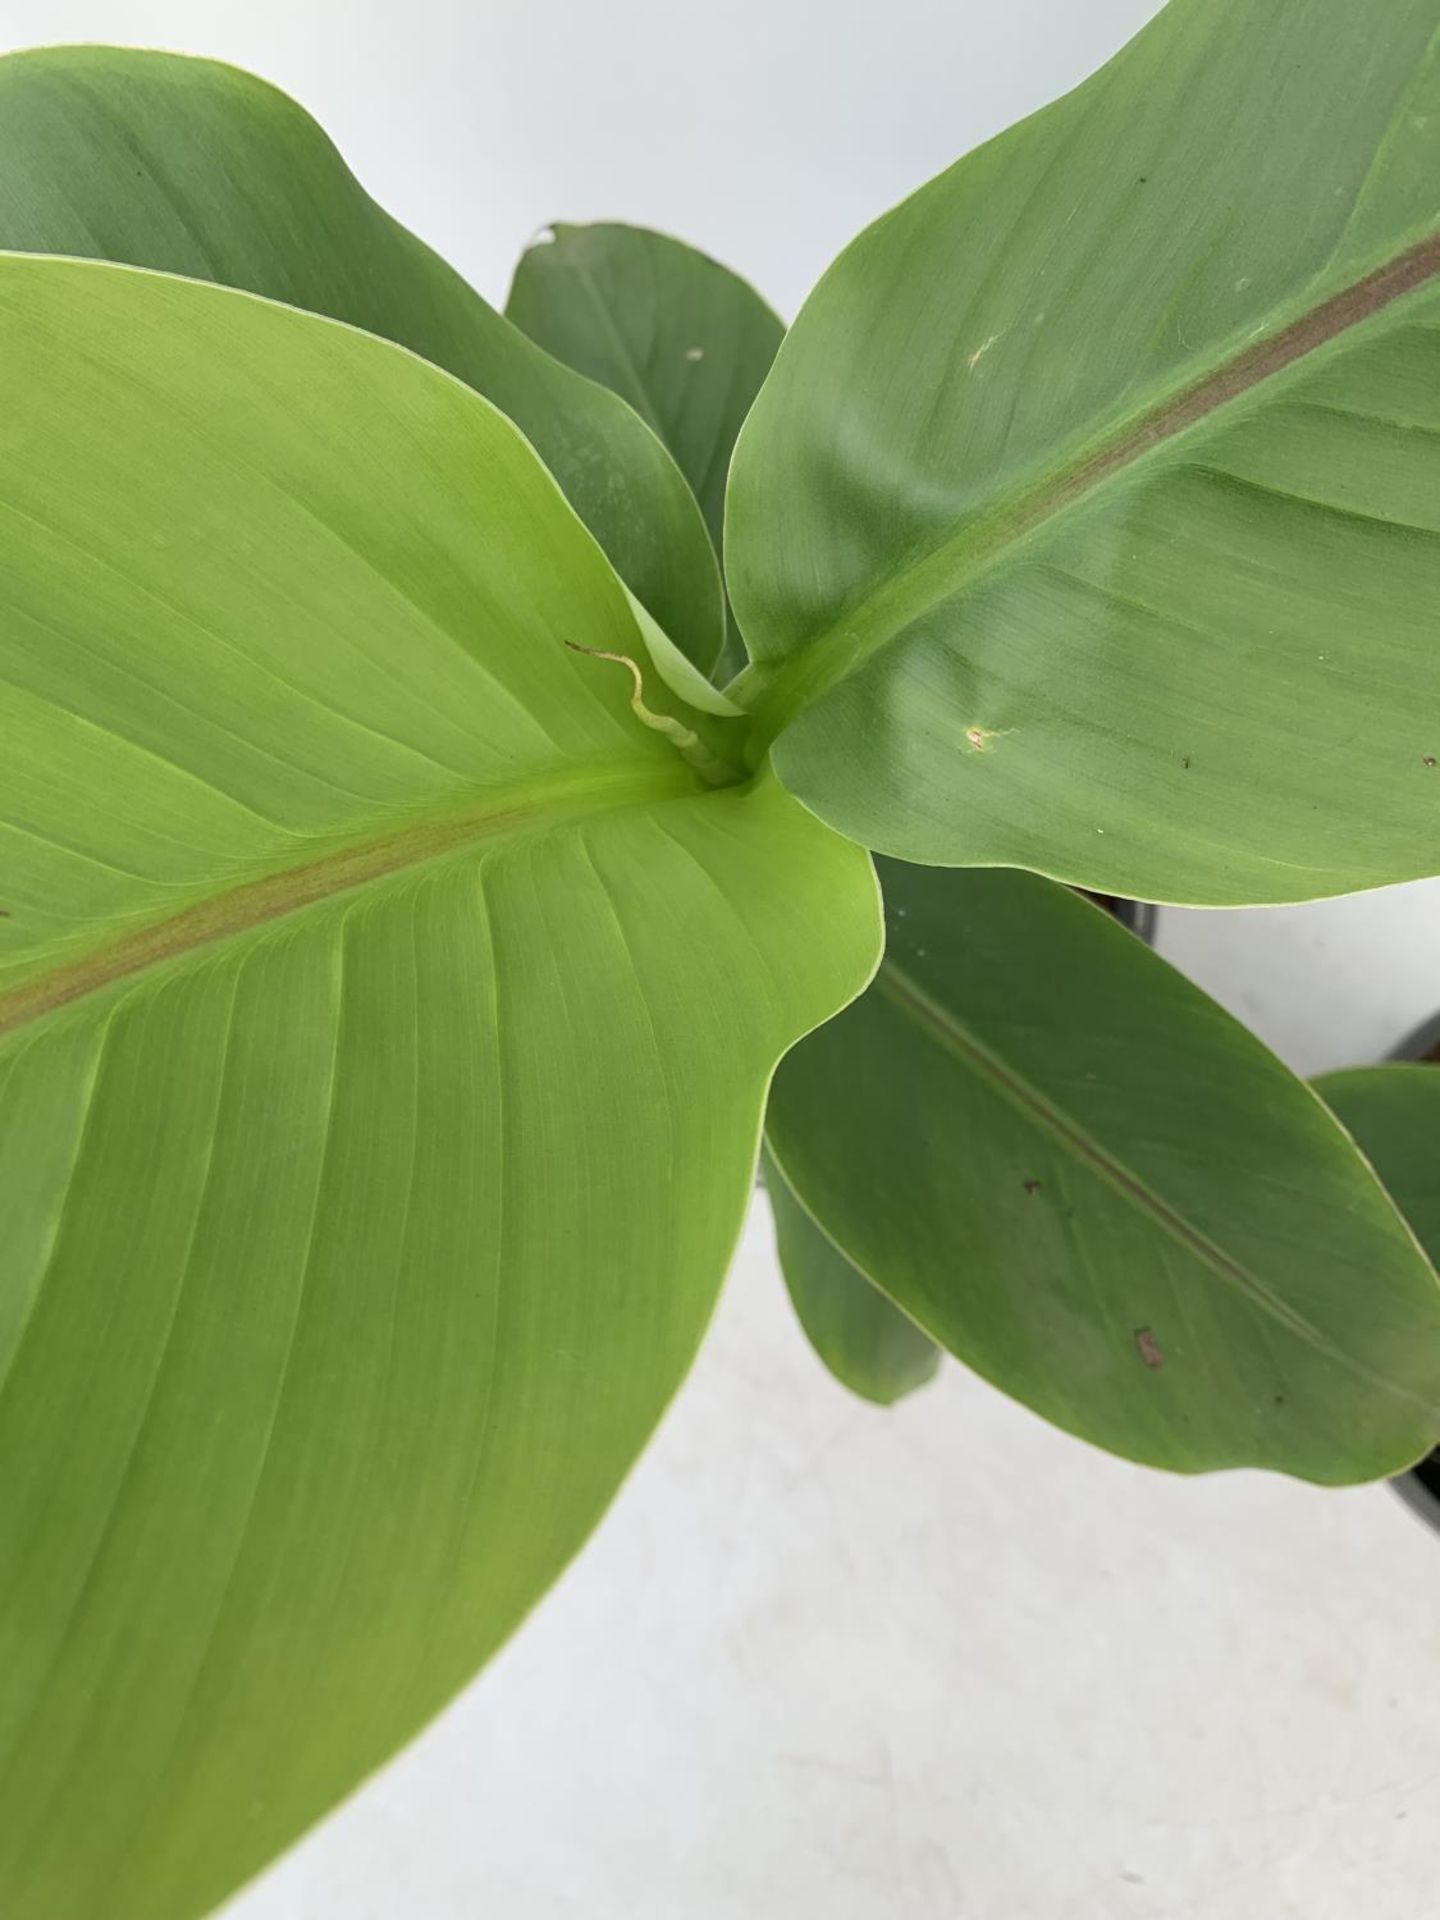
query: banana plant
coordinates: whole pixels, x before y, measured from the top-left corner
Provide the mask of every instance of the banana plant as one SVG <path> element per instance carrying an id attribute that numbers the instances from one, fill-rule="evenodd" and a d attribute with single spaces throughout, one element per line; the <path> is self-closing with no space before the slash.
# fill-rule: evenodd
<path id="1" fill-rule="evenodd" d="M 262 82 L 204 60 L 91 47 L 0 60 L 0 1195 L 0 1911 L 28 1920 L 190 1920 L 213 1909 L 410 1738 L 483 1665 L 584 1544 L 686 1374 L 731 1257 L 761 1153 L 795 1307 L 824 1362 L 857 1393 L 891 1404 L 956 1356 L 1056 1424 L 1130 1459 L 1182 1473 L 1249 1465 L 1335 1486 L 1396 1473 L 1440 1439 L 1440 1280 L 1367 1156 L 1358 1087 L 1310 1088 L 1085 893 L 1222 907 L 1313 898 L 1440 871 L 1440 212 L 1440 0 L 1178 0 L 1078 91 L 967 157 L 854 241 L 788 331 L 740 279 L 677 241 L 624 226 L 555 227 L 525 254 L 502 316 L 368 198 L 313 120 Z"/>

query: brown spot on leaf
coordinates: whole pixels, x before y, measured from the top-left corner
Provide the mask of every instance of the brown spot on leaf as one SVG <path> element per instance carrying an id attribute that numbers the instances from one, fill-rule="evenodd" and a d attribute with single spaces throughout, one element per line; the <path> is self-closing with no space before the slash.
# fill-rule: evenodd
<path id="1" fill-rule="evenodd" d="M 1039 1179 L 1028 1179 L 1023 1182 L 1024 1189 L 1026 1193 L 1033 1196 L 1041 1190 L 1041 1183 Z"/>
<path id="2" fill-rule="evenodd" d="M 1426 755 L 1423 759 L 1423 763 L 1427 768 L 1434 769 L 1440 763 L 1435 756 Z"/>
<path id="3" fill-rule="evenodd" d="M 1142 1327 L 1136 1331 L 1134 1337 L 1137 1350 L 1144 1364 L 1152 1370 L 1159 1370 L 1164 1364 L 1165 1356 L 1151 1329 Z"/>

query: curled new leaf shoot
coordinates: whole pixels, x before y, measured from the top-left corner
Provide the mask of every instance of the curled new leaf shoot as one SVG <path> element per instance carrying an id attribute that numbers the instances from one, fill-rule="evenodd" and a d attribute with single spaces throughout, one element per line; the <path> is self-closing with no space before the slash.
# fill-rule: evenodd
<path id="1" fill-rule="evenodd" d="M 632 657 L 622 652 L 588 647 L 567 639 L 566 646 L 577 653 L 619 664 L 628 670 L 633 683 L 630 705 L 637 718 L 645 725 L 666 737 L 710 785 L 732 784 L 737 776 L 735 768 L 712 751 L 697 733 L 674 716 L 654 711 L 644 703 L 645 685 L 642 670 Z"/>

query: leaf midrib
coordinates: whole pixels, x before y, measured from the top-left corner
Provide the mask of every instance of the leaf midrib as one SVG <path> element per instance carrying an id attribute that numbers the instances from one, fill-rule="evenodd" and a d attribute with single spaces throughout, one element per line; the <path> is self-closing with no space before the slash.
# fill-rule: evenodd
<path id="1" fill-rule="evenodd" d="M 765 678 L 763 667 L 755 678 L 753 754 L 762 755 L 792 720 L 860 667 L 915 620 L 988 574 L 1031 538 L 1086 502 L 1140 462 L 1434 282 L 1440 275 L 1440 233 L 1432 233 L 1304 311 L 1273 334 L 1238 348 L 1198 378 L 1167 393 L 1144 412 L 961 525 L 928 550 L 915 555 Z"/>
<path id="2" fill-rule="evenodd" d="M 1363 1365 L 1275 1294 L 1272 1288 L 1191 1222 L 1026 1078 L 1001 1058 L 954 1014 L 887 956 L 873 984 L 894 1007 L 992 1085 L 1000 1095 L 1042 1126 L 1059 1144 L 1226 1284 L 1239 1290 L 1250 1303 L 1331 1362 L 1396 1399 L 1433 1411 L 1433 1405 L 1421 1396 Z"/>
<path id="3" fill-rule="evenodd" d="M 183 958 L 196 951 L 479 844 L 531 835 L 580 819 L 665 800 L 692 797 L 705 791 L 689 768 L 677 759 L 674 764 L 618 765 L 612 762 L 538 775 L 485 793 L 466 808 L 408 820 L 403 826 L 334 846 L 319 856 L 239 882 L 224 891 L 203 894 L 181 910 L 98 943 L 93 949 L 29 975 L 0 995 L 0 1039 L 129 978 Z"/>

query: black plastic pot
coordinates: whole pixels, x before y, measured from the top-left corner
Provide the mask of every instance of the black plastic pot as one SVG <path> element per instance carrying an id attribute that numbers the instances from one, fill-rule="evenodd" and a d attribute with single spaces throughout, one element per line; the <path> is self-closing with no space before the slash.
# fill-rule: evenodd
<path id="1" fill-rule="evenodd" d="M 1147 945 L 1154 946 L 1158 910 L 1155 905 L 1112 896 L 1090 894 L 1090 898 L 1103 907 Z M 1437 1030 L 1437 1041 L 1440 1041 L 1440 1030 Z"/>
<path id="2" fill-rule="evenodd" d="M 1440 1064 L 1440 1014 L 1411 1033 L 1393 1052 L 1391 1058 L 1395 1060 L 1432 1064 Z"/>
<path id="3" fill-rule="evenodd" d="M 1391 1486 L 1403 1502 L 1433 1530 L 1440 1532 L 1440 1446 L 1413 1469 L 1391 1481 Z M 1390 1058 L 1396 1061 L 1440 1064 L 1440 1014 L 1409 1034 L 1392 1052 Z"/>
<path id="4" fill-rule="evenodd" d="M 1392 1480 L 1390 1486 L 1404 1504 L 1433 1531 L 1440 1532 L 1440 1449 L 1437 1449 L 1410 1471 Z"/>

